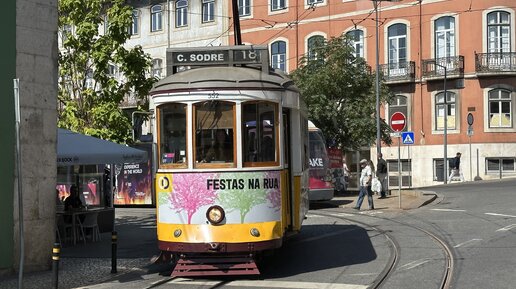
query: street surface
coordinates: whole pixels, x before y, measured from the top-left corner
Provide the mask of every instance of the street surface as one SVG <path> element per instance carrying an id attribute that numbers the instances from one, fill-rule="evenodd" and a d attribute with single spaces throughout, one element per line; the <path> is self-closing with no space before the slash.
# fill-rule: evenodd
<path id="1" fill-rule="evenodd" d="M 173 278 L 169 276 L 172 264 L 152 265 L 147 261 L 157 252 L 153 238 L 155 228 L 151 209 L 123 209 L 117 216 L 118 227 L 127 226 L 138 226 L 131 237 L 142 239 L 138 249 L 132 244 L 120 244 L 120 262 L 126 271 L 114 276 L 103 274 L 101 278 L 90 278 L 67 283 L 59 288 L 72 288 L 89 285 L 83 288 L 177 288 L 181 289 L 202 288 L 312 288 L 350 289 L 375 288 L 382 276 L 386 276 L 381 288 L 389 289 L 402 288 L 440 288 L 448 262 L 445 251 L 436 238 L 442 241 L 452 252 L 451 288 L 515 288 L 516 278 L 514 271 L 516 264 L 516 210 L 515 205 L 516 179 L 458 183 L 421 189 L 436 192 L 438 196 L 431 204 L 412 210 L 395 210 L 379 207 L 373 211 L 356 211 L 349 208 L 354 198 L 338 198 L 331 202 L 313 204 L 301 232 L 285 243 L 283 248 L 261 266 L 262 276 L 253 277 Z M 81 253 L 70 247 L 63 258 L 64 263 L 82 261 L 70 256 Z M 85 254 L 94 257 L 105 258 L 109 251 L 96 250 Z M 40 283 L 32 287 L 27 277 L 27 288 L 42 288 Z M 4 286 L 9 283 L 0 281 L 0 288 L 15 288 Z M 140 216 L 134 216 L 134 210 L 139 210 Z M 388 267 L 392 261 L 394 265 L 391 272 Z M 77 248 L 86 251 L 88 247 Z M 127 261 L 134 261 L 133 266 Z"/>

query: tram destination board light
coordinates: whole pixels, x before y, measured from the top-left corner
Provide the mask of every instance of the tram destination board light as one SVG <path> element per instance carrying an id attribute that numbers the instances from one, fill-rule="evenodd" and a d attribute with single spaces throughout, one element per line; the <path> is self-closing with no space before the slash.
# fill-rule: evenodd
<path id="1" fill-rule="evenodd" d="M 267 47 L 249 47 L 234 49 L 223 48 L 219 50 L 202 48 L 202 50 L 195 50 L 195 48 L 187 50 L 179 50 L 169 49 L 169 56 L 170 54 L 174 65 L 201 65 L 234 64 L 261 64 L 263 59 L 268 57 L 262 57 L 262 53 L 267 53 Z"/>

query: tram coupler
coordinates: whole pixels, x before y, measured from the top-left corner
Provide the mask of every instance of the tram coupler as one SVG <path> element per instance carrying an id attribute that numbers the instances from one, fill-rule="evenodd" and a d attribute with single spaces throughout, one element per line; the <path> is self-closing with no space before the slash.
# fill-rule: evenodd
<path id="1" fill-rule="evenodd" d="M 60 247 L 61 249 L 60 243 L 55 242 L 53 246 L 52 253 L 52 288 L 58 289 L 58 279 L 60 255 Z"/>
<path id="2" fill-rule="evenodd" d="M 114 230 L 112 233 L 111 239 L 112 241 L 112 249 L 111 254 L 112 252 L 111 264 L 112 266 L 111 273 L 117 273 L 117 239 L 118 239 L 116 230 L 115 232 Z"/>

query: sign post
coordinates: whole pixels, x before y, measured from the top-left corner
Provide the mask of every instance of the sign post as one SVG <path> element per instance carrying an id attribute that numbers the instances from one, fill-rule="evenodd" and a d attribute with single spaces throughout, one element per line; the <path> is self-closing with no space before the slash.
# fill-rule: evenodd
<path id="1" fill-rule="evenodd" d="M 470 181 L 474 180 L 473 179 L 472 174 L 472 158 L 471 141 L 471 137 L 473 134 L 473 128 L 472 126 L 474 122 L 474 118 L 472 113 L 468 113 L 467 118 L 468 128 L 467 133 L 469 141 L 469 157 L 470 175 Z"/>
<path id="2" fill-rule="evenodd" d="M 397 112 L 393 113 L 390 119 L 390 123 L 391 129 L 395 132 L 400 132 L 405 128 L 406 122 L 406 118 L 404 114 L 400 112 Z M 401 210 L 401 187 L 402 183 L 401 171 L 400 150 L 401 139 L 401 135 L 398 135 L 398 185 L 399 203 L 399 207 Z"/>

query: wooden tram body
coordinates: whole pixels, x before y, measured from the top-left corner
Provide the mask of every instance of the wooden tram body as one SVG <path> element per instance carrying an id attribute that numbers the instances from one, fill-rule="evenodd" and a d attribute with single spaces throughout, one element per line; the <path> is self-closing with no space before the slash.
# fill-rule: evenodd
<path id="1" fill-rule="evenodd" d="M 178 261 L 172 275 L 259 274 L 253 259 L 260 253 L 281 247 L 284 237 L 299 231 L 308 209 L 308 125 L 305 106 L 294 83 L 282 73 L 269 69 L 267 48 L 262 47 L 236 46 L 232 47 L 210 47 L 167 50 L 167 77 L 157 82 L 151 92 L 150 109 L 154 112 L 155 172 L 157 212 L 157 231 L 160 250 L 174 254 Z"/>

